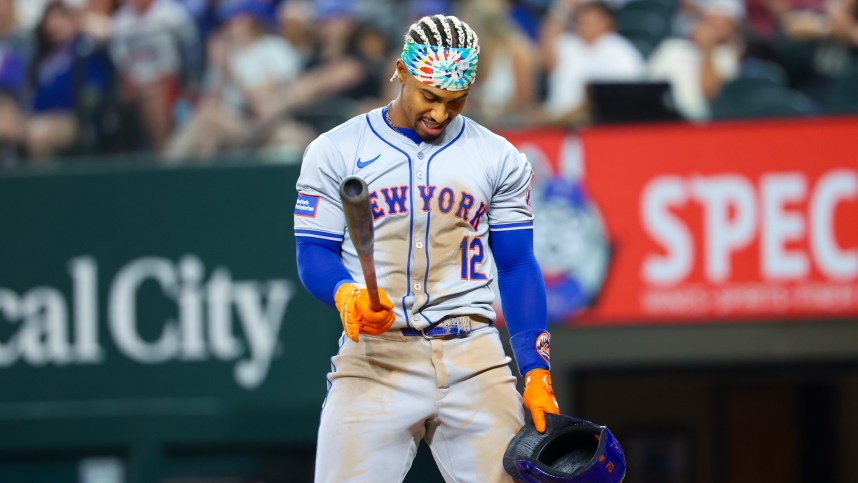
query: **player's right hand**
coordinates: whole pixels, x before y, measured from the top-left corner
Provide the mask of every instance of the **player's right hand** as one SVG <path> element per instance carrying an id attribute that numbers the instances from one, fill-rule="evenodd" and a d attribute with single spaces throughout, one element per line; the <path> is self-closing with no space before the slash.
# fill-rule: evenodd
<path id="1" fill-rule="evenodd" d="M 345 283 L 339 287 L 335 295 L 335 302 L 337 306 L 345 333 L 353 341 L 357 343 L 359 334 L 376 335 L 382 334 L 390 328 L 394 321 L 393 305 L 383 289 L 378 289 L 379 299 L 383 310 L 376 311 L 371 308 L 368 291 L 362 286 L 350 283 Z"/>
<path id="2" fill-rule="evenodd" d="M 550 372 L 545 369 L 533 369 L 526 374 L 525 379 L 525 388 L 523 392 L 523 402 L 526 408 L 530 411 L 534 426 L 539 433 L 544 433 L 546 428 L 545 413 L 559 414 L 559 406 L 557 402 L 553 391 Z"/>

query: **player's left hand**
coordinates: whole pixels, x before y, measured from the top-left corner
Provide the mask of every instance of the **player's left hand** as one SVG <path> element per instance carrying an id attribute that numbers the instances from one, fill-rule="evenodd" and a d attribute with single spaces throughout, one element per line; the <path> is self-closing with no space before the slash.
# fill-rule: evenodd
<path id="1" fill-rule="evenodd" d="M 376 335 L 382 334 L 388 330 L 394 322 L 393 304 L 382 288 L 378 289 L 379 300 L 382 306 L 382 310 L 373 310 L 371 306 L 368 293 L 364 286 L 347 283 L 340 286 L 335 295 L 335 301 L 340 314 L 342 324 L 347 336 L 354 342 L 359 342 L 359 334 Z"/>
<path id="2" fill-rule="evenodd" d="M 526 374 L 525 379 L 525 388 L 523 394 L 523 402 L 526 408 L 530 411 L 535 428 L 540 433 L 544 433 L 546 426 L 545 413 L 559 414 L 559 406 L 557 402 L 553 391 L 550 372 L 545 369 L 533 369 Z"/>

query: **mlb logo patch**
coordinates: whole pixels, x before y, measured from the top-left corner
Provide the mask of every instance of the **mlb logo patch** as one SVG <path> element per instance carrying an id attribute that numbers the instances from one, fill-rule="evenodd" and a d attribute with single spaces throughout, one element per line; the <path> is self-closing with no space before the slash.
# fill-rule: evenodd
<path id="1" fill-rule="evenodd" d="M 315 218 L 316 216 L 320 200 L 320 196 L 315 196 L 303 194 L 300 194 L 296 202 L 294 214 L 295 216 L 299 216 L 311 218 Z"/>

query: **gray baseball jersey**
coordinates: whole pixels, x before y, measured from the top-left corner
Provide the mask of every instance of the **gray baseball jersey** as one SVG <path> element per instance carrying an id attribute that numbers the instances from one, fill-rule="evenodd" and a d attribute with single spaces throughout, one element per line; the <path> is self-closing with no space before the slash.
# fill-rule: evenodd
<path id="1" fill-rule="evenodd" d="M 490 286 L 493 261 L 488 244 L 488 234 L 494 231 L 532 229 L 533 219 L 529 204 L 532 169 L 525 157 L 509 142 L 464 116 L 456 117 L 438 140 L 416 144 L 386 124 L 380 108 L 355 118 L 320 136 L 307 148 L 297 186 L 299 194 L 295 210 L 295 235 L 343 242 L 341 255 L 344 265 L 356 281 L 363 282 L 363 276 L 355 248 L 348 236 L 339 195 L 340 181 L 350 175 L 360 176 L 368 185 L 374 226 L 376 271 L 379 285 L 395 304 L 396 320 L 392 328 L 424 328 L 448 316 L 475 315 L 494 320 L 494 294 Z"/>

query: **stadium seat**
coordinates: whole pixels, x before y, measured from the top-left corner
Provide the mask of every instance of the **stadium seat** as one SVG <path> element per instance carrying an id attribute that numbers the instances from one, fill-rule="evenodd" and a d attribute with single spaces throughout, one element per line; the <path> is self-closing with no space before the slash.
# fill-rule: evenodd
<path id="1" fill-rule="evenodd" d="M 858 65 L 852 65 L 844 74 L 834 79 L 828 87 L 826 95 L 823 101 L 824 111 L 829 114 L 843 114 L 858 113 Z"/>
<path id="2" fill-rule="evenodd" d="M 665 17 L 659 14 L 647 12 L 630 14 L 626 25 L 620 29 L 620 35 L 630 40 L 646 59 L 658 45 L 670 32 L 670 25 Z"/>
<path id="3" fill-rule="evenodd" d="M 809 97 L 798 91 L 758 78 L 744 78 L 740 77 L 726 84 L 719 95 L 711 104 L 712 119 L 740 119 L 782 117 L 795 117 L 815 114 L 817 109 Z"/>
<path id="4" fill-rule="evenodd" d="M 789 87 L 786 73 L 778 64 L 758 59 L 747 59 L 742 65 L 739 76 L 726 84 L 719 95 L 710 105 L 713 119 L 737 119 L 803 116 L 816 114 L 818 110 L 814 102 L 806 95 Z"/>
<path id="5" fill-rule="evenodd" d="M 816 81 L 817 77 L 814 65 L 814 58 L 816 54 L 817 45 L 813 42 L 800 42 L 778 35 L 770 43 L 778 63 L 784 68 L 791 87 L 805 91 L 813 86 Z"/>
<path id="6" fill-rule="evenodd" d="M 664 6 L 650 0 L 638 0 L 630 3 L 617 13 L 617 19 L 619 33 L 631 41 L 640 51 L 642 55 L 646 58 L 663 39 L 669 35 L 670 31 L 669 15 L 665 14 Z"/>
<path id="7" fill-rule="evenodd" d="M 788 77 L 786 72 L 783 67 L 778 64 L 773 62 L 755 58 L 748 58 L 743 61 L 741 67 L 740 77 L 748 79 L 758 79 L 763 82 L 769 82 L 777 85 L 784 86 L 788 86 Z"/>
<path id="8" fill-rule="evenodd" d="M 653 13 L 662 15 L 666 18 L 670 18 L 676 13 L 678 2 L 675 0 L 630 0 L 616 11 L 616 18 L 620 26 L 626 25 L 629 20 L 637 14 L 646 13 Z"/>

